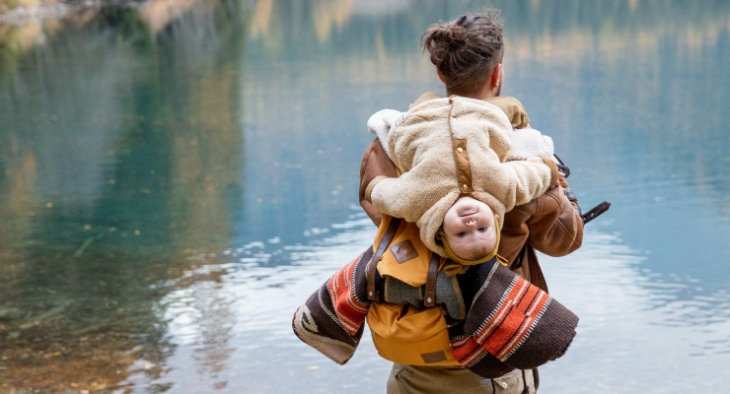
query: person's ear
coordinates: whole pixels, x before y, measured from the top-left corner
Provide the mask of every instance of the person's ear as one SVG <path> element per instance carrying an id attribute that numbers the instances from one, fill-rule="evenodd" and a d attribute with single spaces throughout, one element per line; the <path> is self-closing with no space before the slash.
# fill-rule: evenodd
<path id="1" fill-rule="evenodd" d="M 444 75 L 442 73 L 438 68 L 436 68 L 437 74 L 441 82 L 445 84 L 446 83 L 446 79 Z"/>
<path id="2" fill-rule="evenodd" d="M 494 68 L 490 79 L 490 85 L 491 85 L 493 89 L 497 89 L 497 90 L 501 89 L 501 84 L 503 80 L 503 72 L 502 63 L 497 63 Z"/>

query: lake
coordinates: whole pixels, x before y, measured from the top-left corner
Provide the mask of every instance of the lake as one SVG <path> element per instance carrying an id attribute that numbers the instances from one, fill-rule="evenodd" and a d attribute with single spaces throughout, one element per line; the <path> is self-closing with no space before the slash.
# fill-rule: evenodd
<path id="1" fill-rule="evenodd" d="M 377 355 L 367 334 L 351 362 L 341 367 L 299 341 L 290 329 L 293 311 L 332 274 L 369 245 L 376 230 L 358 204 L 358 170 L 363 151 L 373 138 L 364 125 L 371 114 L 383 108 L 404 109 L 424 91 L 444 91 L 418 41 L 429 25 L 492 5 L 503 10 L 506 43 L 504 94 L 518 97 L 528 110 L 533 127 L 554 138 L 557 152 L 571 169 L 570 183 L 585 211 L 604 200 L 612 202 L 611 210 L 586 226 L 582 249 L 564 258 L 540 257 L 553 296 L 580 316 L 578 335 L 565 356 L 540 368 L 542 393 L 653 393 L 720 392 L 730 385 L 730 275 L 724 249 L 730 244 L 730 94 L 730 3 L 720 0 L 531 1 L 291 0 L 153 0 L 124 7 L 94 7 L 61 17 L 0 23 L 0 393 L 383 393 L 391 365 Z"/>

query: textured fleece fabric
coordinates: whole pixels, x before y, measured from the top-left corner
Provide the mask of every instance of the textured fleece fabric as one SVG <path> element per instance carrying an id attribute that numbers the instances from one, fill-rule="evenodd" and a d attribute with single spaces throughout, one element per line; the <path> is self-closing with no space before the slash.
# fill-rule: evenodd
<path id="1" fill-rule="evenodd" d="M 515 129 L 512 135 L 512 146 L 507 161 L 522 160 L 537 157 L 554 157 L 554 145 L 551 137 L 544 135 L 539 131 L 531 128 Z M 368 128 L 371 133 L 376 135 L 381 144 L 385 149 L 386 153 L 390 155 L 388 137 L 391 128 L 397 127 L 402 123 L 404 113 L 396 110 L 388 109 L 384 109 L 373 114 L 367 122 Z"/>
<path id="2" fill-rule="evenodd" d="M 377 210 L 384 214 L 402 218 L 418 225 L 421 239 L 428 248 L 442 256 L 447 254 L 435 239 L 447 211 L 462 194 L 453 149 L 452 138 L 465 139 L 472 181 L 470 187 L 473 191 L 470 195 L 491 207 L 501 223 L 506 211 L 542 195 L 551 184 L 553 176 L 550 167 L 546 166 L 540 158 L 506 162 L 512 147 L 512 127 L 510 121 L 500 108 L 480 100 L 455 96 L 429 100 L 415 106 L 405 113 L 401 122 L 391 129 L 388 135 L 389 154 L 395 165 L 402 173 L 401 177 L 384 179 L 374 186 L 370 198 Z"/>

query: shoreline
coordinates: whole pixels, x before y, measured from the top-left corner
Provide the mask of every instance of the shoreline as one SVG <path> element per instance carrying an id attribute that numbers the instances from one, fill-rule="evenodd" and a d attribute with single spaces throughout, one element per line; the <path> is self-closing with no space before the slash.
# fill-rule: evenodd
<path id="1" fill-rule="evenodd" d="M 107 6 L 130 7 L 130 6 L 146 4 L 147 1 L 140 2 L 132 1 L 115 1 L 93 0 L 86 0 L 81 2 L 68 3 L 64 2 L 53 2 L 43 3 L 33 7 L 28 7 L 18 6 L 14 8 L 0 12 L 0 28 L 2 25 L 23 26 L 34 21 L 42 21 L 50 19 L 58 19 L 66 17 L 76 13 L 97 9 Z"/>
<path id="2" fill-rule="evenodd" d="M 22 26 L 34 20 L 55 19 L 65 17 L 72 13 L 82 11 L 91 8 L 99 7 L 101 4 L 97 2 L 88 1 L 82 4 L 66 4 L 62 3 L 44 4 L 31 8 L 27 8 L 20 6 L 0 14 L 0 24 L 9 24 L 17 26 Z"/>

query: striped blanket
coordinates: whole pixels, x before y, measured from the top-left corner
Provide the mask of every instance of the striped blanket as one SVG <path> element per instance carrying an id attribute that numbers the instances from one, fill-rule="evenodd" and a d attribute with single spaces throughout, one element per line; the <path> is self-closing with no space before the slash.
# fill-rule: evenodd
<path id="1" fill-rule="evenodd" d="M 364 253 L 338 271 L 330 278 L 302 305 L 296 311 L 292 323 L 295 334 L 303 341 L 339 364 L 344 364 L 352 357 L 362 336 L 369 305 L 366 293 L 367 288 L 366 271 L 367 265 L 373 254 L 372 248 L 368 248 Z"/>
<path id="2" fill-rule="evenodd" d="M 464 273 L 457 276 L 454 291 L 462 296 L 467 310 L 466 319 L 456 319 L 445 313 L 453 355 L 465 367 L 482 376 L 489 378 L 500 376 L 514 368 L 527 369 L 536 367 L 563 355 L 575 335 L 578 317 L 546 293 L 494 261 L 472 266 Z M 292 324 L 295 334 L 303 341 L 339 364 L 344 364 L 352 357 L 362 336 L 369 305 L 366 294 L 366 271 L 373 252 L 369 249 L 338 271 L 330 278 L 296 310 Z M 386 286 L 395 282 L 390 280 L 377 282 Z M 411 297 L 407 303 L 417 307 L 423 305 L 415 305 Z M 439 293 L 435 297 L 439 304 Z M 383 289 L 380 293 L 389 293 Z"/>

